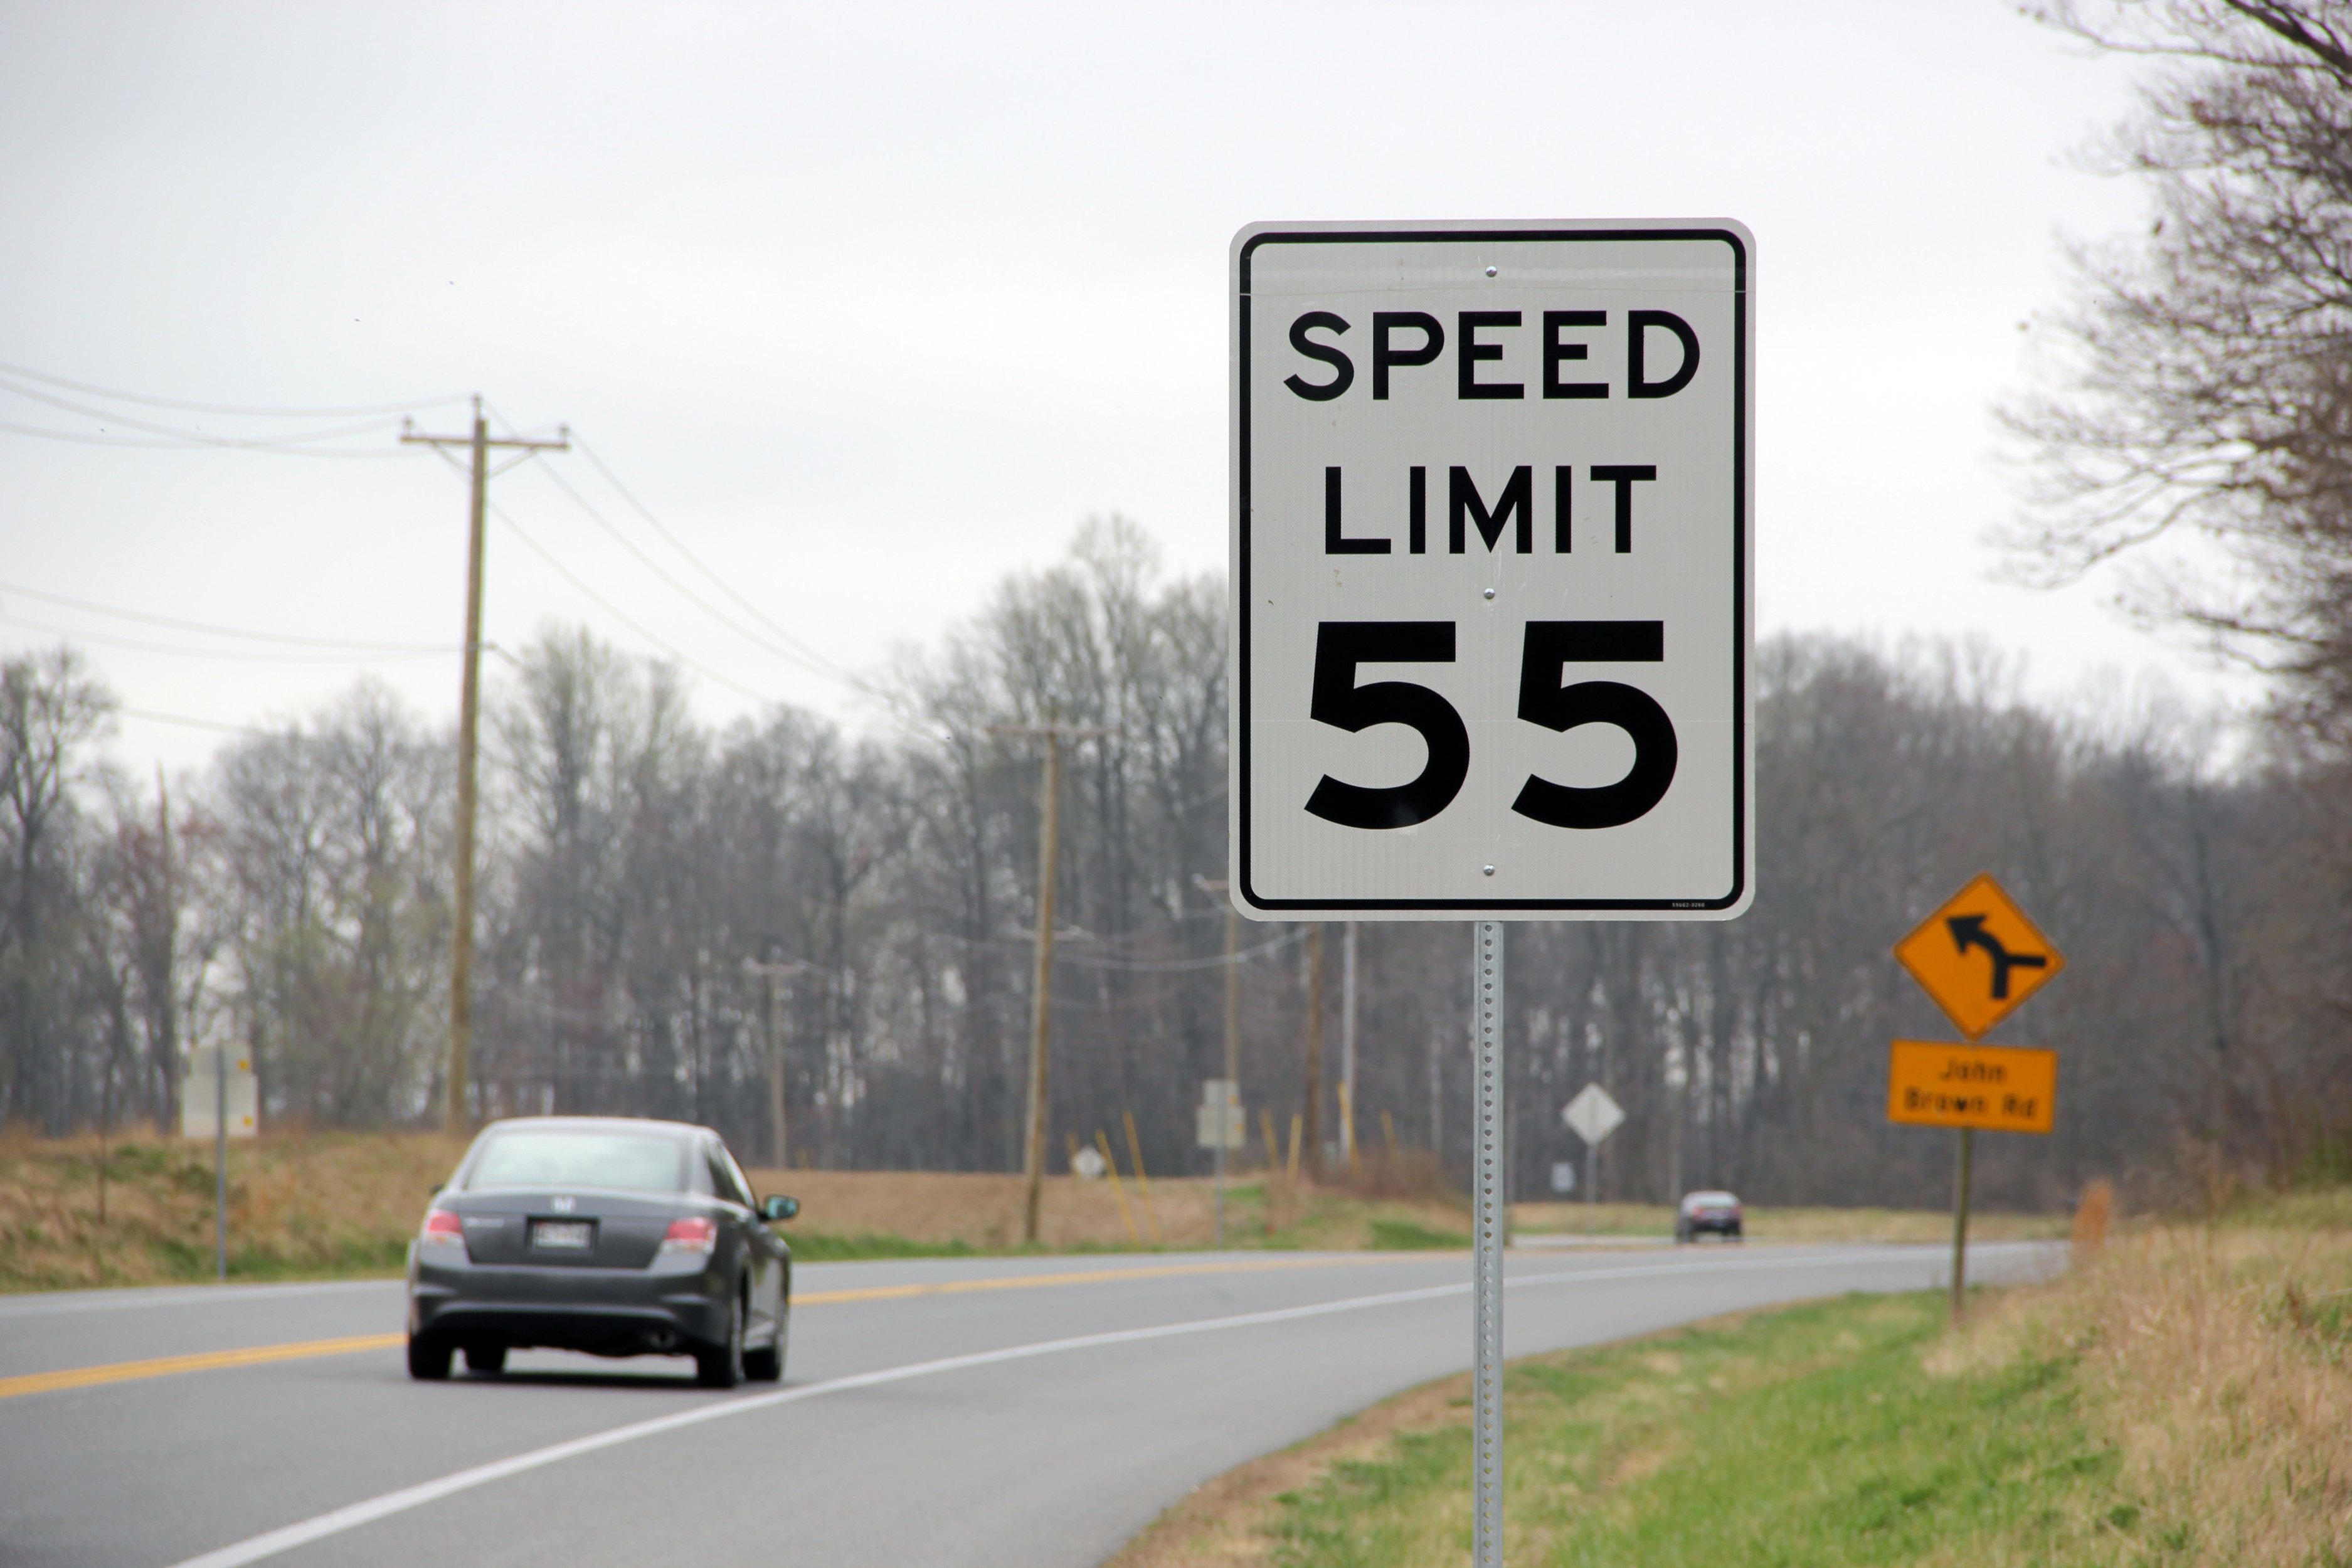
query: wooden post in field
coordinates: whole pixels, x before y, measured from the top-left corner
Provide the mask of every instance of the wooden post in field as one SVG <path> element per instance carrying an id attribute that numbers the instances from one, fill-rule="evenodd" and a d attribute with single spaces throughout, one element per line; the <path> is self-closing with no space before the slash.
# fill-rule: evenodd
<path id="1" fill-rule="evenodd" d="M 1106 1173 L 1110 1183 L 1125 1228 L 1132 1244 L 1139 1247 L 1142 1244 L 1141 1234 L 1133 1217 L 1108 1138 L 1102 1130 L 1097 1129 L 1095 1138 L 1097 1150 L 1105 1161 Z"/>
<path id="2" fill-rule="evenodd" d="M 1158 1218 L 1134 1118 L 1131 1110 L 1123 1110 L 1122 1114 L 1126 1134 L 1129 1146 L 1141 1202 L 1155 1244 L 1164 1244 L 1164 1231 Z"/>

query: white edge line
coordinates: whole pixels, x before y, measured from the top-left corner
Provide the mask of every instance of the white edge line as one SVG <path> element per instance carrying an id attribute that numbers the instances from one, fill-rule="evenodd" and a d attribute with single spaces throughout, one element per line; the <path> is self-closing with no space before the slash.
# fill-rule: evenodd
<path id="1" fill-rule="evenodd" d="M 729 1399 L 559 1443 L 402 1489 L 184 1560 L 173 1568 L 237 1568 L 491 1482 L 638 1439 L 824 1395 L 940 1373 L 1093 1348 L 1237 1329 L 1467 1294 L 1470 1282 L 1462 1282 L 1232 1316 L 1081 1336 L 945 1358 L 841 1377 L 760 1395 Z M 1550 1273 L 1505 1281 L 1508 1289 L 1679 1274 L 1738 1272 L 1929 1260 L 1920 1248 L 1803 1259 L 1755 1258 Z"/>

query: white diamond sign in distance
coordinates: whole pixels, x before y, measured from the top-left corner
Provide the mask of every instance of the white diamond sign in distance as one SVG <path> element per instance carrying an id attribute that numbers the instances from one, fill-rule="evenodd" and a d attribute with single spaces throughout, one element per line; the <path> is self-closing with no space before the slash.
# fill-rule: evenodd
<path id="1" fill-rule="evenodd" d="M 1625 1113 L 1601 1086 L 1591 1083 L 1562 1110 L 1562 1121 L 1590 1145 L 1596 1145 L 1607 1138 L 1625 1119 Z"/>

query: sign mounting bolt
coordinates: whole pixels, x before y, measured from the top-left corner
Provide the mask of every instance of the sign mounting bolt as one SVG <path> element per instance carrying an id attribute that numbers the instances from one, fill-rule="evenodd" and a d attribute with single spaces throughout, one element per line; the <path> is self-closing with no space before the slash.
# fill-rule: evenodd
<path id="1" fill-rule="evenodd" d="M 1491 600 L 1496 597 L 1496 590 L 1490 586 L 1483 589 L 1483 595 L 1486 599 Z"/>
<path id="2" fill-rule="evenodd" d="M 1489 265 L 1486 269 L 1486 276 L 1492 278 L 1498 276 L 1498 267 Z"/>
<path id="3" fill-rule="evenodd" d="M 1483 874 L 1488 877 L 1494 876 L 1496 872 L 1496 866 L 1489 864 L 1483 867 Z"/>

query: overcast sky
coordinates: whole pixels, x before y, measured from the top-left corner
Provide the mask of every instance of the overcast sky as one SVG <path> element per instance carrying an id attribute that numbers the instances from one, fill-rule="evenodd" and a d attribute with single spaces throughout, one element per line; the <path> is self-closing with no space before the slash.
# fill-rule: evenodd
<path id="1" fill-rule="evenodd" d="M 2218 677 L 2105 612 L 2100 584 L 2052 595 L 2000 584 L 1986 533 L 2014 504 L 1987 409 L 2024 381 L 2025 321 L 2063 297 L 2058 236 L 2107 237 L 2143 221 L 2139 192 L 2073 168 L 2067 156 L 2127 107 L 2127 64 L 2087 58 L 1999 3 L 908 6 L 0 5 L 0 364 L 159 398 L 294 410 L 388 405 L 479 392 L 517 428 L 569 424 L 667 528 L 776 624 L 851 671 L 972 612 L 1004 572 L 1053 561 L 1087 514 L 1125 511 L 1160 540 L 1171 571 L 1221 568 L 1226 545 L 1226 246 L 1249 220 L 1733 216 L 1758 236 L 1759 629 L 1979 634 L 2029 658 L 2036 689 L 2063 692 L 2105 668 L 2219 690 Z M 465 484 L 388 426 L 318 442 L 356 458 L 107 444 L 150 437 L 122 417 L 240 439 L 372 421 L 247 417 L 132 405 L 0 373 L 0 423 L 109 438 L 88 444 L 0 433 L 0 647 L 75 637 L 131 709 L 237 725 L 302 714 L 373 668 L 437 723 L 455 712 L 463 605 Z M 748 625 L 573 452 L 499 478 L 489 548 L 487 637 L 513 648 L 551 617 L 583 621 L 625 648 L 683 653 L 714 719 L 774 697 L 855 718 L 860 699 L 717 623 L 625 552 L 551 481 L 560 476 L 663 567 Z M 194 764 L 222 739 L 208 730 L 127 717 L 115 749 L 130 766 Z M 34 593 L 247 632 L 421 647 L 391 655 L 215 637 L 58 604 Z M 456 402 L 417 414 L 431 430 L 464 428 Z M 525 536 L 613 607 L 601 607 L 533 552 Z"/>

